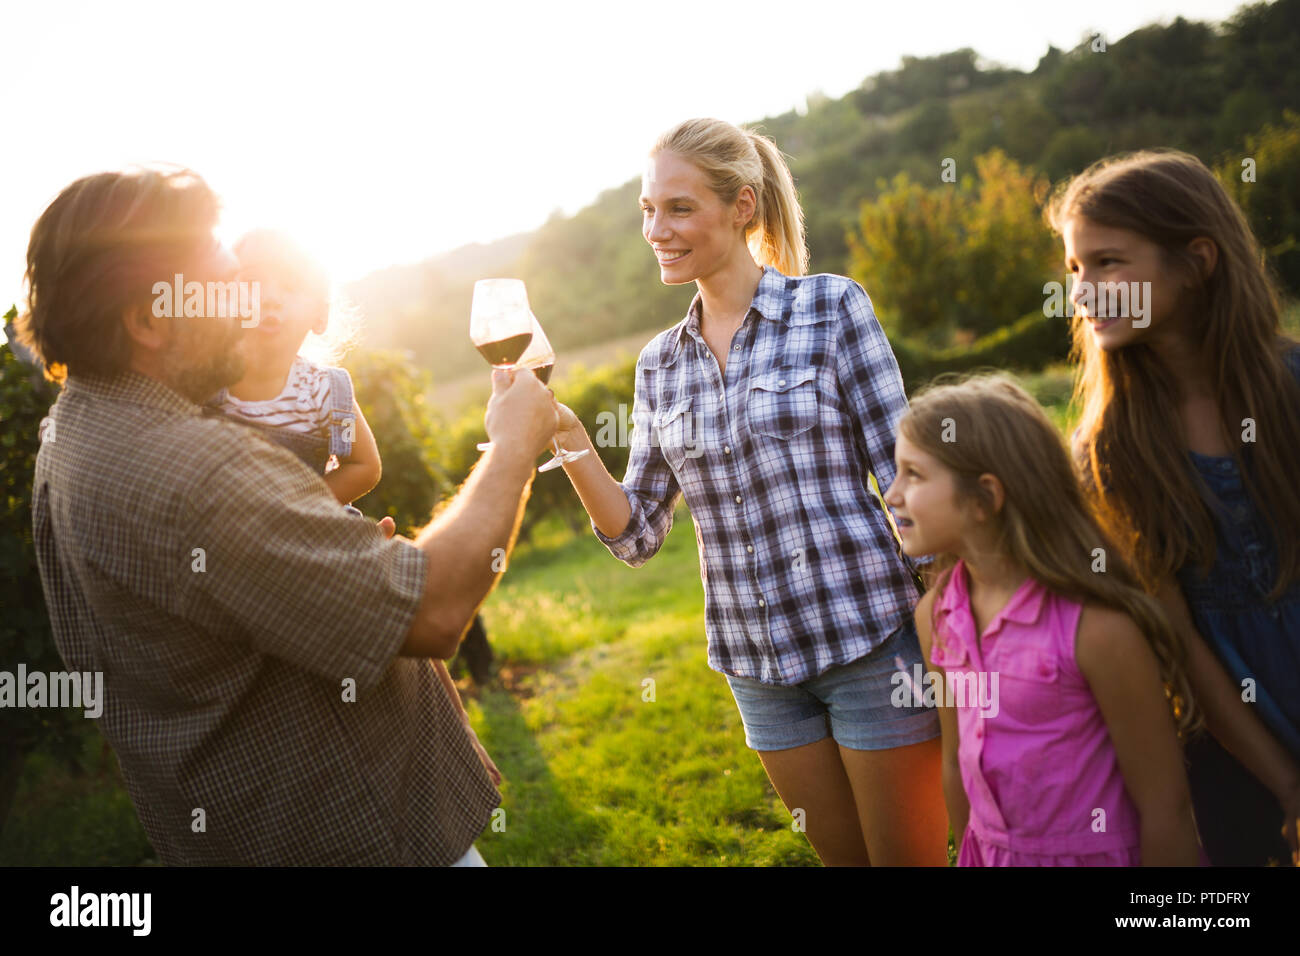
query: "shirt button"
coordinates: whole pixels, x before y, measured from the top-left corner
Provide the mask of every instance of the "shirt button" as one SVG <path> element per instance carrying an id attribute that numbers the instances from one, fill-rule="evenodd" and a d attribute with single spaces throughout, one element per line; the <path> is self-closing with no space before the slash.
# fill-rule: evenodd
<path id="1" fill-rule="evenodd" d="M 750 546 L 747 546 L 747 550 L 749 553 L 753 553 L 754 549 L 752 545 L 748 545 Z"/>
<path id="2" fill-rule="evenodd" d="M 758 602 L 758 606 L 764 608 L 765 604 L 764 600 L 760 598 Z"/>
<path id="3" fill-rule="evenodd" d="M 736 496 L 735 499 L 737 503 L 740 503 L 742 499 L 741 500 L 741 496 Z"/>
<path id="4" fill-rule="evenodd" d="M 786 380 L 779 380 L 777 384 L 778 384 L 778 387 L 783 386 L 786 384 Z"/>
<path id="5" fill-rule="evenodd" d="M 733 346 L 733 350 L 739 351 L 741 346 L 737 344 Z"/>
<path id="6" fill-rule="evenodd" d="M 731 455 L 731 450 L 729 446 L 724 446 L 724 453 L 729 455 L 730 453 Z"/>

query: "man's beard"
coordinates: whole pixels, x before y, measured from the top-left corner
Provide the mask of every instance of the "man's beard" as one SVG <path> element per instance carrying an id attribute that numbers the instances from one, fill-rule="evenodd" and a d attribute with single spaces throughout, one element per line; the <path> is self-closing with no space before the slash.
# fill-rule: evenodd
<path id="1" fill-rule="evenodd" d="M 172 339 L 163 356 L 164 384 L 196 404 L 201 404 L 221 389 L 239 381 L 245 373 L 244 357 L 238 349 L 239 332 L 237 327 L 206 318 L 174 320 Z"/>

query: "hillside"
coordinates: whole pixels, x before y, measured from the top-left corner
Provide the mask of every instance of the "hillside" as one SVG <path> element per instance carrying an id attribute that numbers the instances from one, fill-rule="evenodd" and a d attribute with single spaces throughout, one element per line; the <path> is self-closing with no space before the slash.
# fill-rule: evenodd
<path id="1" fill-rule="evenodd" d="M 858 226 L 858 210 L 900 171 L 920 182 L 935 182 L 944 157 L 968 170 L 976 157 L 994 148 L 1057 181 L 1108 153 L 1150 146 L 1173 146 L 1189 150 L 1211 164 L 1241 153 L 1246 136 L 1300 106 L 1300 0 L 1245 6 L 1221 25 L 1183 20 L 1142 28 L 1097 50 L 1089 36 L 1071 51 L 1047 48 L 1034 71 L 1008 70 L 985 62 L 970 48 L 928 58 L 904 57 L 898 69 L 871 76 L 845 97 L 810 100 L 807 110 L 765 118 L 759 124 L 789 153 L 806 214 L 813 271 L 851 273 L 847 235 Z M 368 276 L 347 290 L 368 317 L 367 347 L 405 349 L 443 385 L 477 373 L 483 366 L 466 333 L 473 280 L 490 274 L 515 275 L 527 280 L 532 304 L 564 360 L 565 352 L 666 327 L 682 316 L 695 287 L 665 287 L 640 235 L 637 179 L 603 192 L 594 203 L 570 217 L 557 215 L 535 231 Z M 1276 263 L 1291 293 L 1300 290 L 1300 247 L 1283 252 Z"/>

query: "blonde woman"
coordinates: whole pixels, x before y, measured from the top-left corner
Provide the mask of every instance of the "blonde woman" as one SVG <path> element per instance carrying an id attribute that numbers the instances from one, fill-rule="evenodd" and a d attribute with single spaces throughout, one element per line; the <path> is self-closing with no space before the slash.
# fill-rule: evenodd
<path id="1" fill-rule="evenodd" d="M 922 661 L 912 619 L 919 589 L 867 478 L 873 471 L 881 489 L 894 481 L 894 428 L 907 406 L 896 361 L 864 291 L 853 280 L 833 275 L 807 276 L 802 214 L 784 157 L 769 139 L 719 120 L 686 121 L 661 136 L 651 152 L 642 187 L 643 235 L 655 252 L 664 284 L 696 283 L 698 292 L 685 318 L 644 347 L 636 367 L 633 441 L 624 482 L 614 480 L 595 453 L 564 466 L 601 540 L 616 557 L 637 568 L 656 553 L 672 525 L 674 507 L 683 494 L 695 521 L 705 593 L 709 666 L 725 675 L 741 713 L 748 746 L 758 751 L 772 784 L 826 865 L 946 864 L 946 819 L 940 780 L 940 726 L 934 709 L 895 705 L 898 672 Z M 559 440 L 568 449 L 593 447 L 582 423 L 561 404 Z"/>

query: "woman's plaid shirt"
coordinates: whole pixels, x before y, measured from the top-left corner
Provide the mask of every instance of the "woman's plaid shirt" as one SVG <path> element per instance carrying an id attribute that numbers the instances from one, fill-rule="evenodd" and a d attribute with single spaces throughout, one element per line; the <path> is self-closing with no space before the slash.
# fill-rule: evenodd
<path id="1" fill-rule="evenodd" d="M 870 489 L 867 476 L 873 472 L 882 493 L 894 480 L 894 431 L 907 405 L 898 365 L 865 291 L 852 280 L 832 274 L 790 278 L 766 267 L 747 315 L 731 341 L 724 375 L 700 333 L 701 299 L 698 293 L 685 319 L 647 344 L 637 363 L 630 458 L 622 486 L 631 507 L 631 522 L 617 539 L 593 531 L 615 556 L 636 568 L 656 553 L 672 525 L 674 508 L 683 493 L 695 524 L 705 594 L 709 665 L 716 671 L 775 684 L 795 684 L 866 655 L 908 619 L 919 597 L 912 564 L 902 554 L 883 507 Z"/>

